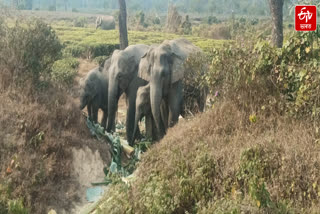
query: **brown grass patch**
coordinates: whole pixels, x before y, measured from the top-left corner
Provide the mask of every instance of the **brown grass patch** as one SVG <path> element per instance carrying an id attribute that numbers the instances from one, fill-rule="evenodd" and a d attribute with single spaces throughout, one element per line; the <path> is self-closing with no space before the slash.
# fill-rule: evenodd
<path id="1" fill-rule="evenodd" d="M 182 213 L 189 212 L 216 213 L 234 211 L 248 213 L 309 213 L 319 208 L 320 160 L 319 156 L 320 145 L 316 143 L 316 136 L 311 125 L 305 121 L 298 121 L 285 118 L 276 114 L 267 117 L 262 114 L 257 114 L 258 120 L 254 123 L 249 120 L 248 114 L 240 110 L 233 102 L 223 101 L 215 109 L 199 115 L 193 120 L 181 123 L 169 130 L 164 139 L 145 154 L 138 168 L 136 179 L 129 188 L 118 186 L 114 187 L 108 195 L 108 203 L 102 206 L 102 210 L 108 213 L 133 211 L 135 213 Z M 258 200 L 261 207 L 257 206 Z"/>
<path id="2" fill-rule="evenodd" d="M 93 139 L 88 130 L 84 119 L 75 99 L 68 95 L 64 92 L 53 88 L 49 88 L 44 92 L 38 92 L 32 96 L 26 96 L 18 90 L 0 93 L 0 131 L 0 184 L 6 184 L 12 191 L 9 198 L 23 198 L 26 206 L 31 208 L 31 213 L 47 213 L 50 207 L 58 210 L 64 210 L 68 212 L 73 208 L 72 203 L 80 200 L 79 189 L 81 184 L 73 174 L 73 164 L 72 149 L 88 147 L 93 151 L 98 150 L 106 163 L 109 162 L 110 158 L 107 146 Z M 6 170 L 12 160 L 16 160 L 11 174 L 7 174 Z"/>

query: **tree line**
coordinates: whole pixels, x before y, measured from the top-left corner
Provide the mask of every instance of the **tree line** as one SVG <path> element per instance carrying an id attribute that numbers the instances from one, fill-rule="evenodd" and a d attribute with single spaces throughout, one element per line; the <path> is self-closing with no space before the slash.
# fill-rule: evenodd
<path id="1" fill-rule="evenodd" d="M 229 14 L 233 11 L 234 13 L 241 14 L 263 15 L 267 15 L 269 10 L 267 0 L 160 0 L 130 0 L 126 2 L 128 10 L 139 11 L 149 11 L 166 12 L 169 4 L 174 4 L 179 11 L 191 13 L 220 14 Z M 118 4 L 118 0 L 1 0 L 5 5 L 20 9 L 33 10 L 37 9 L 42 10 L 62 10 L 70 11 L 73 9 L 81 9 L 82 11 L 96 9 L 114 10 L 119 8 Z"/>

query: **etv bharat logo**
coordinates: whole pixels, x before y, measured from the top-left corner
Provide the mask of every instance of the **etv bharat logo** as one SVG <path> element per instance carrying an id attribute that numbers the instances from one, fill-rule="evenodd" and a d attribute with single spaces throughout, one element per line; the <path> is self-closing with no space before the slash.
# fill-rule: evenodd
<path id="1" fill-rule="evenodd" d="M 300 5 L 302 6 L 296 6 L 295 9 L 295 29 L 298 31 L 315 31 L 317 27 L 317 10 L 316 6 L 304 5 Z"/>

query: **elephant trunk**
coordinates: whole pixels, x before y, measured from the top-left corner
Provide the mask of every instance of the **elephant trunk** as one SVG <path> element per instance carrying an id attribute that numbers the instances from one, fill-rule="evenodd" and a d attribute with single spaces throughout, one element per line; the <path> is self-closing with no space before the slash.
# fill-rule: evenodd
<path id="1" fill-rule="evenodd" d="M 79 106 L 80 110 L 83 110 L 85 107 L 85 105 L 86 107 L 88 103 L 85 96 L 84 92 L 82 92 L 80 96 L 80 105 Z"/>
<path id="2" fill-rule="evenodd" d="M 79 108 L 80 106 L 80 110 L 83 110 L 87 104 L 88 103 L 86 103 L 83 101 L 81 101 Z"/>
<path id="3" fill-rule="evenodd" d="M 115 81 L 111 80 L 110 82 L 109 80 L 109 86 L 108 93 L 109 91 L 108 100 L 108 117 L 107 128 L 107 132 L 111 132 L 113 129 L 115 125 L 115 118 L 117 110 L 118 101 L 119 97 L 119 90 L 117 81 Z"/>
<path id="4" fill-rule="evenodd" d="M 152 114 L 153 115 L 157 130 L 158 130 L 157 134 L 159 135 L 158 138 L 162 138 L 163 137 L 165 133 L 165 128 L 164 130 L 163 124 L 161 120 L 161 113 L 160 108 L 162 100 L 162 92 L 163 80 L 159 80 L 161 81 L 155 81 L 155 82 L 150 84 L 150 99 Z"/>

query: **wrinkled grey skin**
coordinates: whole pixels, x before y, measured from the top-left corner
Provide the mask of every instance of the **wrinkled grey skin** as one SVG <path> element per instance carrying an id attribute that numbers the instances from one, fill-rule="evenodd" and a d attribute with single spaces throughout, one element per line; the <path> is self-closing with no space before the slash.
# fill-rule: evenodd
<path id="1" fill-rule="evenodd" d="M 165 41 L 160 45 L 156 47 L 152 47 L 142 58 L 140 63 L 138 76 L 145 80 L 150 82 L 150 98 L 152 114 L 154 118 L 158 133 L 162 138 L 166 132 L 166 127 L 164 127 L 161 121 L 160 105 L 163 99 L 164 100 L 169 110 L 168 123 L 170 128 L 177 123 L 182 108 L 183 96 L 183 89 L 182 80 L 184 76 L 184 69 L 182 65 L 190 54 L 201 51 L 200 49 L 185 39 L 177 39 L 175 40 Z"/>
<path id="2" fill-rule="evenodd" d="M 98 109 L 102 109 L 103 113 L 102 126 L 106 129 L 108 110 L 108 79 L 109 73 L 108 71 L 111 63 L 111 59 L 107 59 L 102 69 L 98 67 L 90 71 L 87 75 L 84 81 L 80 95 L 80 108 L 82 111 L 87 105 L 88 115 L 90 119 L 97 123 L 98 117 Z M 112 125 L 113 129 L 115 127 L 114 120 Z"/>
<path id="3" fill-rule="evenodd" d="M 136 133 L 139 127 L 139 120 L 140 122 L 144 115 L 145 117 L 146 137 L 148 138 L 152 138 L 152 140 L 158 140 L 159 138 L 159 133 L 157 133 L 157 132 L 154 120 L 152 114 L 150 100 L 150 84 L 147 84 L 147 85 L 139 88 L 137 92 L 136 102 L 135 123 L 132 142 L 129 143 L 132 147 L 136 138 Z M 165 102 L 161 102 L 161 121 L 164 127 L 167 128 L 168 124 L 168 110 Z"/>
<path id="4" fill-rule="evenodd" d="M 103 29 L 104 30 L 111 30 L 115 29 L 115 21 L 113 17 L 111 16 L 98 16 L 96 20 L 96 29 L 99 28 Z"/>
<path id="5" fill-rule="evenodd" d="M 114 121 L 119 99 L 122 93 L 126 94 L 127 103 L 126 126 L 126 133 L 128 142 L 132 141 L 134 125 L 135 114 L 135 110 L 136 94 L 139 87 L 148 84 L 145 80 L 137 77 L 138 69 L 141 58 L 147 51 L 149 48 L 149 46 L 143 45 L 132 45 L 123 50 L 118 50 L 114 51 L 111 59 L 111 63 L 109 71 L 109 85 L 108 108 L 108 119 L 107 131 L 110 132 L 112 128 L 112 124 L 111 121 Z"/>

